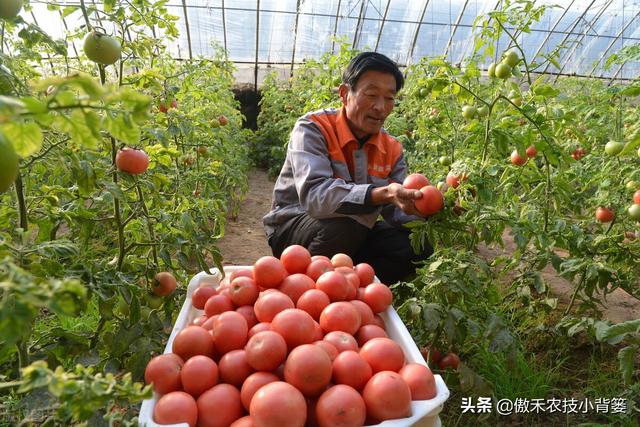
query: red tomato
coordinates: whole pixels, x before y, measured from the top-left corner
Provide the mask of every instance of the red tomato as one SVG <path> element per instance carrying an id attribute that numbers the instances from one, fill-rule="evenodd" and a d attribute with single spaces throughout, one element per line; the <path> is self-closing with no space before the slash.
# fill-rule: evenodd
<path id="1" fill-rule="evenodd" d="M 230 351 L 244 348 L 247 341 L 248 325 L 245 319 L 241 314 L 233 311 L 220 314 L 218 318 L 214 321 L 212 331 L 216 349 L 221 355 Z"/>
<path id="2" fill-rule="evenodd" d="M 341 331 L 334 331 L 328 333 L 324 336 L 323 340 L 328 342 L 334 345 L 339 352 L 347 351 L 350 350 L 354 351 L 358 351 L 359 348 L 356 339 L 351 335 L 345 332 Z"/>
<path id="3" fill-rule="evenodd" d="M 353 268 L 353 263 L 352 259 L 349 255 L 342 253 L 337 253 L 331 258 L 331 262 L 334 268 L 343 267 Z"/>
<path id="4" fill-rule="evenodd" d="M 201 326 L 209 331 L 211 331 L 213 326 L 213 323 L 215 320 L 219 315 L 214 315 L 210 317 L 209 317 Z"/>
<path id="5" fill-rule="evenodd" d="M 196 398 L 206 391 L 214 386 L 218 383 L 218 366 L 211 358 L 201 355 L 192 356 L 185 364 L 181 372 L 181 379 L 184 391 Z"/>
<path id="6" fill-rule="evenodd" d="M 226 116 L 224 115 L 220 115 L 218 118 L 218 122 L 219 122 L 221 126 L 226 126 L 228 124 L 228 120 Z"/>
<path id="7" fill-rule="evenodd" d="M 455 189 L 460 185 L 461 176 L 456 175 L 452 172 L 449 172 L 446 178 L 446 183 Z"/>
<path id="8" fill-rule="evenodd" d="M 275 291 L 261 293 L 254 306 L 254 310 L 257 318 L 260 322 L 271 322 L 276 314 L 286 309 L 293 308 L 295 307 L 293 301 L 286 295 L 280 291 L 274 290 Z"/>
<path id="9" fill-rule="evenodd" d="M 230 298 L 225 295 L 218 294 L 210 297 L 205 304 L 204 308 L 205 314 L 209 317 L 229 311 L 232 311 L 234 308 L 233 303 Z"/>
<path id="10" fill-rule="evenodd" d="M 534 145 L 530 146 L 526 149 L 526 153 L 529 158 L 535 157 L 537 154 L 537 150 Z"/>
<path id="11" fill-rule="evenodd" d="M 252 368 L 259 371 L 272 371 L 276 369 L 286 360 L 287 354 L 287 344 L 285 340 L 279 333 L 272 331 L 264 331 L 256 334 L 249 340 L 245 348 L 247 357 L 247 361 Z"/>
<path id="12" fill-rule="evenodd" d="M 191 427 L 195 427 L 198 419 L 198 410 L 195 399 L 190 395 L 182 391 L 175 391 L 164 395 L 156 402 L 153 413 L 153 419 L 156 424 L 171 424 L 186 423 Z"/>
<path id="13" fill-rule="evenodd" d="M 248 333 L 248 339 L 250 339 L 257 334 L 264 331 L 270 331 L 270 322 L 260 322 L 250 329 Z"/>
<path id="14" fill-rule="evenodd" d="M 229 284 L 230 283 L 236 278 L 239 277 L 247 277 L 253 279 L 253 269 L 251 268 L 240 268 L 242 269 L 235 270 L 230 273 L 228 277 L 225 278 Z"/>
<path id="15" fill-rule="evenodd" d="M 373 338 L 364 344 L 360 350 L 360 354 L 370 365 L 374 373 L 385 371 L 389 371 L 398 372 L 404 365 L 405 358 L 401 347 L 394 341 L 388 338 Z"/>
<path id="16" fill-rule="evenodd" d="M 271 372 L 255 372 L 248 377 L 244 382 L 241 389 L 241 400 L 244 407 L 247 411 L 249 410 L 251 401 L 255 393 L 263 386 L 269 383 L 280 381 L 280 378 Z"/>
<path id="17" fill-rule="evenodd" d="M 208 287 L 200 287 L 196 289 L 192 295 L 192 305 L 198 309 L 203 310 L 208 299 L 212 296 L 217 294 L 217 292 L 214 288 L 206 286 Z"/>
<path id="18" fill-rule="evenodd" d="M 186 361 L 191 357 L 197 355 L 204 355 L 212 358 L 215 352 L 213 338 L 205 328 L 198 326 L 187 326 L 176 335 L 172 345 L 172 351 Z"/>
<path id="19" fill-rule="evenodd" d="M 373 319 L 374 314 L 369 305 L 362 301 L 358 300 L 351 300 L 350 302 L 358 311 L 360 315 L 361 321 L 361 327 L 371 323 Z"/>
<path id="20" fill-rule="evenodd" d="M 613 221 L 615 215 L 614 211 L 605 207 L 598 207 L 595 214 L 596 218 L 599 222 L 606 223 Z"/>
<path id="21" fill-rule="evenodd" d="M 305 311 L 293 308 L 284 310 L 276 315 L 271 322 L 271 330 L 281 335 L 285 340 L 289 350 L 303 344 L 311 344 L 314 340 L 315 323 L 313 318 Z"/>
<path id="22" fill-rule="evenodd" d="M 330 258 L 324 255 L 313 255 L 311 258 L 312 262 L 317 260 L 320 259 L 321 259 L 331 262 Z"/>
<path id="23" fill-rule="evenodd" d="M 511 162 L 512 164 L 517 166 L 521 166 L 525 164 L 528 158 L 520 156 L 517 150 L 514 150 L 511 154 Z"/>
<path id="24" fill-rule="evenodd" d="M 438 365 L 439 368 L 444 370 L 448 368 L 453 368 L 451 369 L 457 370 L 459 365 L 460 360 L 457 354 L 453 353 L 449 353 L 443 357 L 440 361 Z"/>
<path id="25" fill-rule="evenodd" d="M 421 354 L 425 359 L 429 365 L 436 365 L 441 359 L 443 355 L 439 350 L 434 347 L 428 347 L 428 346 L 420 349 Z"/>
<path id="26" fill-rule="evenodd" d="M 151 359 L 147 364 L 144 375 L 146 384 L 152 384 L 155 391 L 160 395 L 175 391 L 182 390 L 181 376 L 180 372 L 184 364 L 183 360 L 178 355 L 170 353 L 157 356 Z"/>
<path id="27" fill-rule="evenodd" d="M 116 167 L 121 171 L 134 175 L 143 173 L 147 170 L 149 163 L 149 156 L 142 150 L 125 147 L 117 152 L 115 162 Z"/>
<path id="28" fill-rule="evenodd" d="M 358 331 L 355 336 L 359 346 L 361 347 L 367 342 L 374 338 L 388 337 L 386 331 L 382 328 L 378 326 L 373 324 L 369 324 L 361 327 Z"/>
<path id="29" fill-rule="evenodd" d="M 426 400 L 434 398 L 437 393 L 434 375 L 429 368 L 421 364 L 411 363 L 404 366 L 399 372 L 400 375 L 408 385 L 411 391 L 412 400 Z"/>
<path id="30" fill-rule="evenodd" d="M 336 357 L 337 357 L 339 353 L 337 349 L 333 344 L 328 341 L 322 340 L 315 341 L 313 344 L 318 346 L 325 350 L 329 356 L 332 362 L 333 362 Z"/>
<path id="31" fill-rule="evenodd" d="M 248 415 L 238 419 L 229 426 L 230 427 L 255 427 L 252 417 Z"/>
<path id="32" fill-rule="evenodd" d="M 365 425 L 366 413 L 366 407 L 363 397 L 354 389 L 346 385 L 337 385 L 330 388 L 323 393 L 318 400 L 316 406 L 316 415 L 320 427 L 359 427 Z"/>
<path id="33" fill-rule="evenodd" d="M 366 385 L 362 393 L 366 406 L 368 415 L 378 421 L 382 421 L 390 419 L 408 417 L 411 413 L 411 392 L 409 387 L 398 373 L 389 371 L 375 373 Z"/>
<path id="34" fill-rule="evenodd" d="M 360 280 L 360 287 L 364 287 L 368 285 L 373 282 L 375 274 L 374 269 L 369 264 L 365 263 L 360 263 L 354 267 L 354 270 L 358 276 Z"/>
<path id="35" fill-rule="evenodd" d="M 320 325 L 317 321 L 314 320 L 314 340 L 312 341 L 322 340 L 324 336 L 324 333 Z"/>
<path id="36" fill-rule="evenodd" d="M 246 378 L 256 371 L 249 364 L 245 350 L 233 350 L 221 357 L 218 366 L 221 380 L 226 383 L 239 387 L 241 387 Z"/>
<path id="37" fill-rule="evenodd" d="M 319 320 L 321 312 L 330 304 L 329 297 L 323 292 L 317 289 L 313 289 L 304 292 L 298 300 L 296 304 L 297 308 L 305 311 L 311 315 L 316 321 Z"/>
<path id="38" fill-rule="evenodd" d="M 301 273 L 305 273 L 308 266 L 311 262 L 311 256 L 308 250 L 304 247 L 300 245 L 293 245 L 286 248 L 281 254 L 280 259 L 285 268 L 289 274 Z"/>
<path id="39" fill-rule="evenodd" d="M 167 272 L 161 272 L 154 275 L 153 287 L 152 292 L 157 296 L 167 296 L 171 294 L 175 290 L 177 286 L 177 282 L 175 278 L 171 273 Z"/>
<path id="40" fill-rule="evenodd" d="M 432 215 L 440 211 L 444 205 L 444 199 L 442 194 L 435 186 L 429 185 L 420 189 L 422 196 L 421 198 L 414 201 L 414 204 L 419 213 L 424 216 Z"/>
<path id="41" fill-rule="evenodd" d="M 301 392 L 290 384 L 280 381 L 276 381 L 268 384 L 260 388 L 254 395 L 251 401 L 250 408 L 250 414 L 254 421 L 256 427 L 304 427 L 307 414 L 307 408 L 305 399 Z"/>
<path id="42" fill-rule="evenodd" d="M 405 178 L 402 185 L 405 189 L 419 190 L 425 186 L 431 185 L 429 181 L 423 174 L 417 173 L 412 173 Z"/>
<path id="43" fill-rule="evenodd" d="M 229 291 L 231 300 L 235 306 L 253 305 L 257 299 L 259 294 L 259 289 L 254 280 L 247 277 L 236 277 L 230 284 Z"/>
<path id="44" fill-rule="evenodd" d="M 240 418 L 243 417 L 244 413 L 241 401 L 240 392 L 237 388 L 229 384 L 218 384 L 204 393 L 197 399 L 198 415 L 198 427 L 227 427 Z"/>
<path id="45" fill-rule="evenodd" d="M 636 204 L 640 204 L 640 190 L 638 190 L 634 193 L 633 198 L 633 203 Z"/>
<path id="46" fill-rule="evenodd" d="M 207 315 L 202 315 L 193 319 L 193 320 L 191 323 L 191 325 L 201 326 L 209 319 L 205 316 Z"/>
<path id="47" fill-rule="evenodd" d="M 316 281 L 316 289 L 320 290 L 327 294 L 331 302 L 340 301 L 344 301 L 349 293 L 349 287 L 351 287 L 345 276 L 335 271 L 329 271 L 322 274 Z"/>
<path id="48" fill-rule="evenodd" d="M 278 289 L 285 294 L 290 297 L 294 304 L 296 304 L 301 295 L 308 290 L 315 288 L 315 282 L 305 274 L 295 273 L 286 277 L 281 283 Z"/>
<path id="49" fill-rule="evenodd" d="M 378 326 L 384 330 L 386 330 L 386 326 L 384 321 L 380 315 L 375 313 L 371 324 Z"/>
<path id="50" fill-rule="evenodd" d="M 349 302 L 340 302 L 332 303 L 323 310 L 320 316 L 320 325 L 325 332 L 338 331 L 343 331 L 348 333 L 351 335 L 355 334 L 360 327 L 361 321 L 360 315 L 356 307 Z"/>
<path id="51" fill-rule="evenodd" d="M 312 261 L 307 268 L 306 273 L 311 279 L 315 281 L 323 274 L 329 271 L 333 271 L 334 267 L 329 259 L 318 259 Z"/>
<path id="52" fill-rule="evenodd" d="M 380 313 L 387 309 L 392 303 L 393 299 L 393 295 L 390 289 L 386 285 L 379 283 L 374 283 L 369 285 L 365 288 L 363 298 L 364 298 L 364 302 L 368 304 L 374 313 Z"/>
<path id="53" fill-rule="evenodd" d="M 257 260 L 253 267 L 253 277 L 257 285 L 262 288 L 276 288 L 288 274 L 287 271 L 282 263 L 279 259 L 272 256 L 263 256 Z"/>
<path id="54" fill-rule="evenodd" d="M 258 321 L 254 311 L 254 309 L 252 305 L 246 305 L 244 306 L 238 307 L 235 311 L 239 313 L 244 317 L 247 322 L 247 325 L 249 329 L 250 329 L 257 324 L 258 324 Z"/>
<path id="55" fill-rule="evenodd" d="M 294 386 L 306 396 L 311 397 L 320 395 L 329 383 L 332 375 L 332 363 L 328 354 L 321 348 L 315 345 L 309 344 L 305 344 L 293 349 L 287 358 L 285 364 L 284 373 L 286 381 Z"/>
<path id="56" fill-rule="evenodd" d="M 362 390 L 373 374 L 372 370 L 367 361 L 357 352 L 349 350 L 340 353 L 333 362 L 333 381 L 337 384 L 345 384 L 350 386 L 357 390 Z"/>

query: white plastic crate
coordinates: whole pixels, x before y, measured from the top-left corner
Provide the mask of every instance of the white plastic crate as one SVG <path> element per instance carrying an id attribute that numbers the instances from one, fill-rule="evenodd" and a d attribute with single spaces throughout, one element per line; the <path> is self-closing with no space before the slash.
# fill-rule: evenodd
<path id="1" fill-rule="evenodd" d="M 371 427 L 404 427 L 408 426 L 429 427 L 437 427 L 441 425 L 438 415 L 442 409 L 444 402 L 449 398 L 449 390 L 440 375 L 435 375 L 437 395 L 433 399 L 411 402 L 412 416 L 400 419 L 388 420 Z M 199 273 L 192 278 L 188 286 L 186 298 L 167 343 L 164 353 L 171 353 L 173 341 L 178 332 L 184 328 L 195 318 L 203 314 L 203 310 L 193 308 L 191 298 L 194 291 L 199 287 L 202 282 L 211 283 L 215 288 L 221 279 L 220 270 L 212 269 L 213 276 L 203 272 Z M 385 323 L 386 330 L 390 338 L 399 343 L 405 354 L 407 362 L 426 365 L 425 361 L 407 329 L 393 307 L 389 307 L 385 312 L 380 313 Z M 155 392 L 153 398 L 142 402 L 139 418 L 139 425 L 143 427 L 189 427 L 186 423 L 166 425 L 157 424 L 153 420 L 153 409 L 159 397 Z M 229 274 L 235 270 L 250 268 L 252 266 L 224 266 L 225 274 Z"/>

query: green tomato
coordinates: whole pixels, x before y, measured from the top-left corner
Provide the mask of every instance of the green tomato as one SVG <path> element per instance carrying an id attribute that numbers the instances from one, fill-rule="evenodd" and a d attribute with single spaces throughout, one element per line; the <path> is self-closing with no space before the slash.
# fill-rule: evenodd
<path id="1" fill-rule="evenodd" d="M 512 74 L 515 78 L 519 78 L 523 76 L 522 75 L 520 68 L 516 66 L 515 65 L 512 69 Z"/>
<path id="2" fill-rule="evenodd" d="M 606 154 L 612 156 L 616 155 L 622 151 L 625 145 L 622 142 L 610 140 L 605 146 L 605 150 Z"/>
<path id="3" fill-rule="evenodd" d="M 640 221 L 640 204 L 632 204 L 628 209 L 629 216 L 636 221 Z"/>
<path id="4" fill-rule="evenodd" d="M 164 301 L 162 297 L 160 297 L 153 295 L 148 294 L 144 296 L 146 297 L 145 298 L 148 306 L 152 309 L 157 309 L 161 307 Z"/>
<path id="5" fill-rule="evenodd" d="M 640 185 L 639 186 L 638 182 L 631 180 L 626 183 L 626 188 L 629 190 L 635 191 Z"/>
<path id="6" fill-rule="evenodd" d="M 129 316 L 130 312 L 130 307 L 128 303 L 121 297 L 120 297 L 116 306 L 117 311 L 124 316 Z"/>
<path id="7" fill-rule="evenodd" d="M 522 105 L 522 98 L 518 97 L 516 98 L 511 98 L 510 101 L 514 104 L 519 107 Z"/>
<path id="8" fill-rule="evenodd" d="M 3 134 L 0 133 L 0 193 L 5 192 L 14 182 L 18 174 L 18 157 L 11 142 L 6 139 Z"/>
<path id="9" fill-rule="evenodd" d="M 444 166 L 448 166 L 451 164 L 451 160 L 450 157 L 444 155 L 440 157 L 438 161 L 439 161 L 440 164 Z"/>
<path id="10" fill-rule="evenodd" d="M 119 42 L 114 38 L 104 34 L 92 30 L 85 38 L 83 48 L 84 52 L 89 59 L 99 64 L 108 65 L 115 63 L 121 57 L 121 47 Z"/>
<path id="11" fill-rule="evenodd" d="M 0 0 L 0 18 L 7 20 L 11 20 L 17 16 L 22 7 L 22 0 Z"/>
<path id="12" fill-rule="evenodd" d="M 428 88 L 424 87 L 420 89 L 419 94 L 420 98 L 424 98 L 428 96 L 430 94 L 430 90 Z"/>
<path id="13" fill-rule="evenodd" d="M 477 111 L 476 107 L 470 105 L 466 105 L 462 107 L 462 113 L 463 117 L 470 120 L 474 118 L 477 113 Z"/>
<path id="14" fill-rule="evenodd" d="M 519 61 L 520 59 L 518 53 L 518 51 L 514 48 L 511 49 L 504 53 L 504 57 L 503 61 L 508 65 L 513 68 Z"/>
<path id="15" fill-rule="evenodd" d="M 477 113 L 479 117 L 484 117 L 488 116 L 489 112 L 489 107 L 485 105 L 483 105 L 479 107 L 478 106 Z"/>
<path id="16" fill-rule="evenodd" d="M 501 62 L 501 63 L 496 66 L 495 73 L 496 77 L 500 78 L 501 79 L 506 79 L 510 77 L 512 72 L 512 68 L 507 64 Z"/>
<path id="17" fill-rule="evenodd" d="M 496 64 L 495 63 L 491 63 L 488 68 L 488 77 L 490 78 L 494 78 L 496 77 L 495 72 L 496 68 Z"/>

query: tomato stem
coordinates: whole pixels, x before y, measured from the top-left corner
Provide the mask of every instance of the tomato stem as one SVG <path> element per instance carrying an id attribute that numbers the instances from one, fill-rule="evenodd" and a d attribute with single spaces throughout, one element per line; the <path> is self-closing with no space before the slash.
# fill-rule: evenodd
<path id="1" fill-rule="evenodd" d="M 144 215 L 146 219 L 149 237 L 152 242 L 156 241 L 152 223 L 151 224 L 151 219 L 147 208 L 142 190 L 138 180 L 136 178 L 136 188 L 139 199 Z M 154 263 L 156 269 L 159 267 L 157 250 L 155 245 L 151 247 Z"/>
<path id="2" fill-rule="evenodd" d="M 28 231 L 28 219 L 27 208 L 24 195 L 24 189 L 21 172 L 19 172 L 14 183 L 17 197 L 18 201 L 19 217 L 20 226 L 24 231 Z"/>

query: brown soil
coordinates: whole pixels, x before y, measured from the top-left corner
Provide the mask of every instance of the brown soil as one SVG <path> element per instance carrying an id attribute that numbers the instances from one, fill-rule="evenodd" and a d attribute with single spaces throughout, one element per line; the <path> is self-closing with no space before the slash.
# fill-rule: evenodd
<path id="1" fill-rule="evenodd" d="M 270 209 L 274 181 L 269 180 L 266 171 L 253 169 L 249 174 L 249 190 L 245 198 L 241 203 L 237 219 L 229 218 L 225 230 L 225 236 L 217 243 L 223 255 L 223 265 L 251 265 L 259 258 L 266 255 L 273 255 L 268 245 L 262 222 L 262 218 Z"/>
<path id="2" fill-rule="evenodd" d="M 241 203 L 237 219 L 230 218 L 227 224 L 224 238 L 218 243 L 224 257 L 223 264 L 236 265 L 251 265 L 261 256 L 273 254 L 267 243 L 262 224 L 262 218 L 270 209 L 274 181 L 268 179 L 266 172 L 261 170 L 252 170 L 249 175 L 249 192 Z M 609 295 L 604 303 L 604 318 L 616 323 L 640 318 L 640 302 L 621 289 L 617 289 Z M 573 291 L 573 285 L 559 276 L 550 265 L 541 271 L 543 277 L 559 300 L 560 305 L 566 306 L 569 302 Z M 516 249 L 512 238 L 507 231 L 503 236 L 504 248 L 480 246 L 478 251 L 489 260 L 497 256 L 511 253 Z"/>

